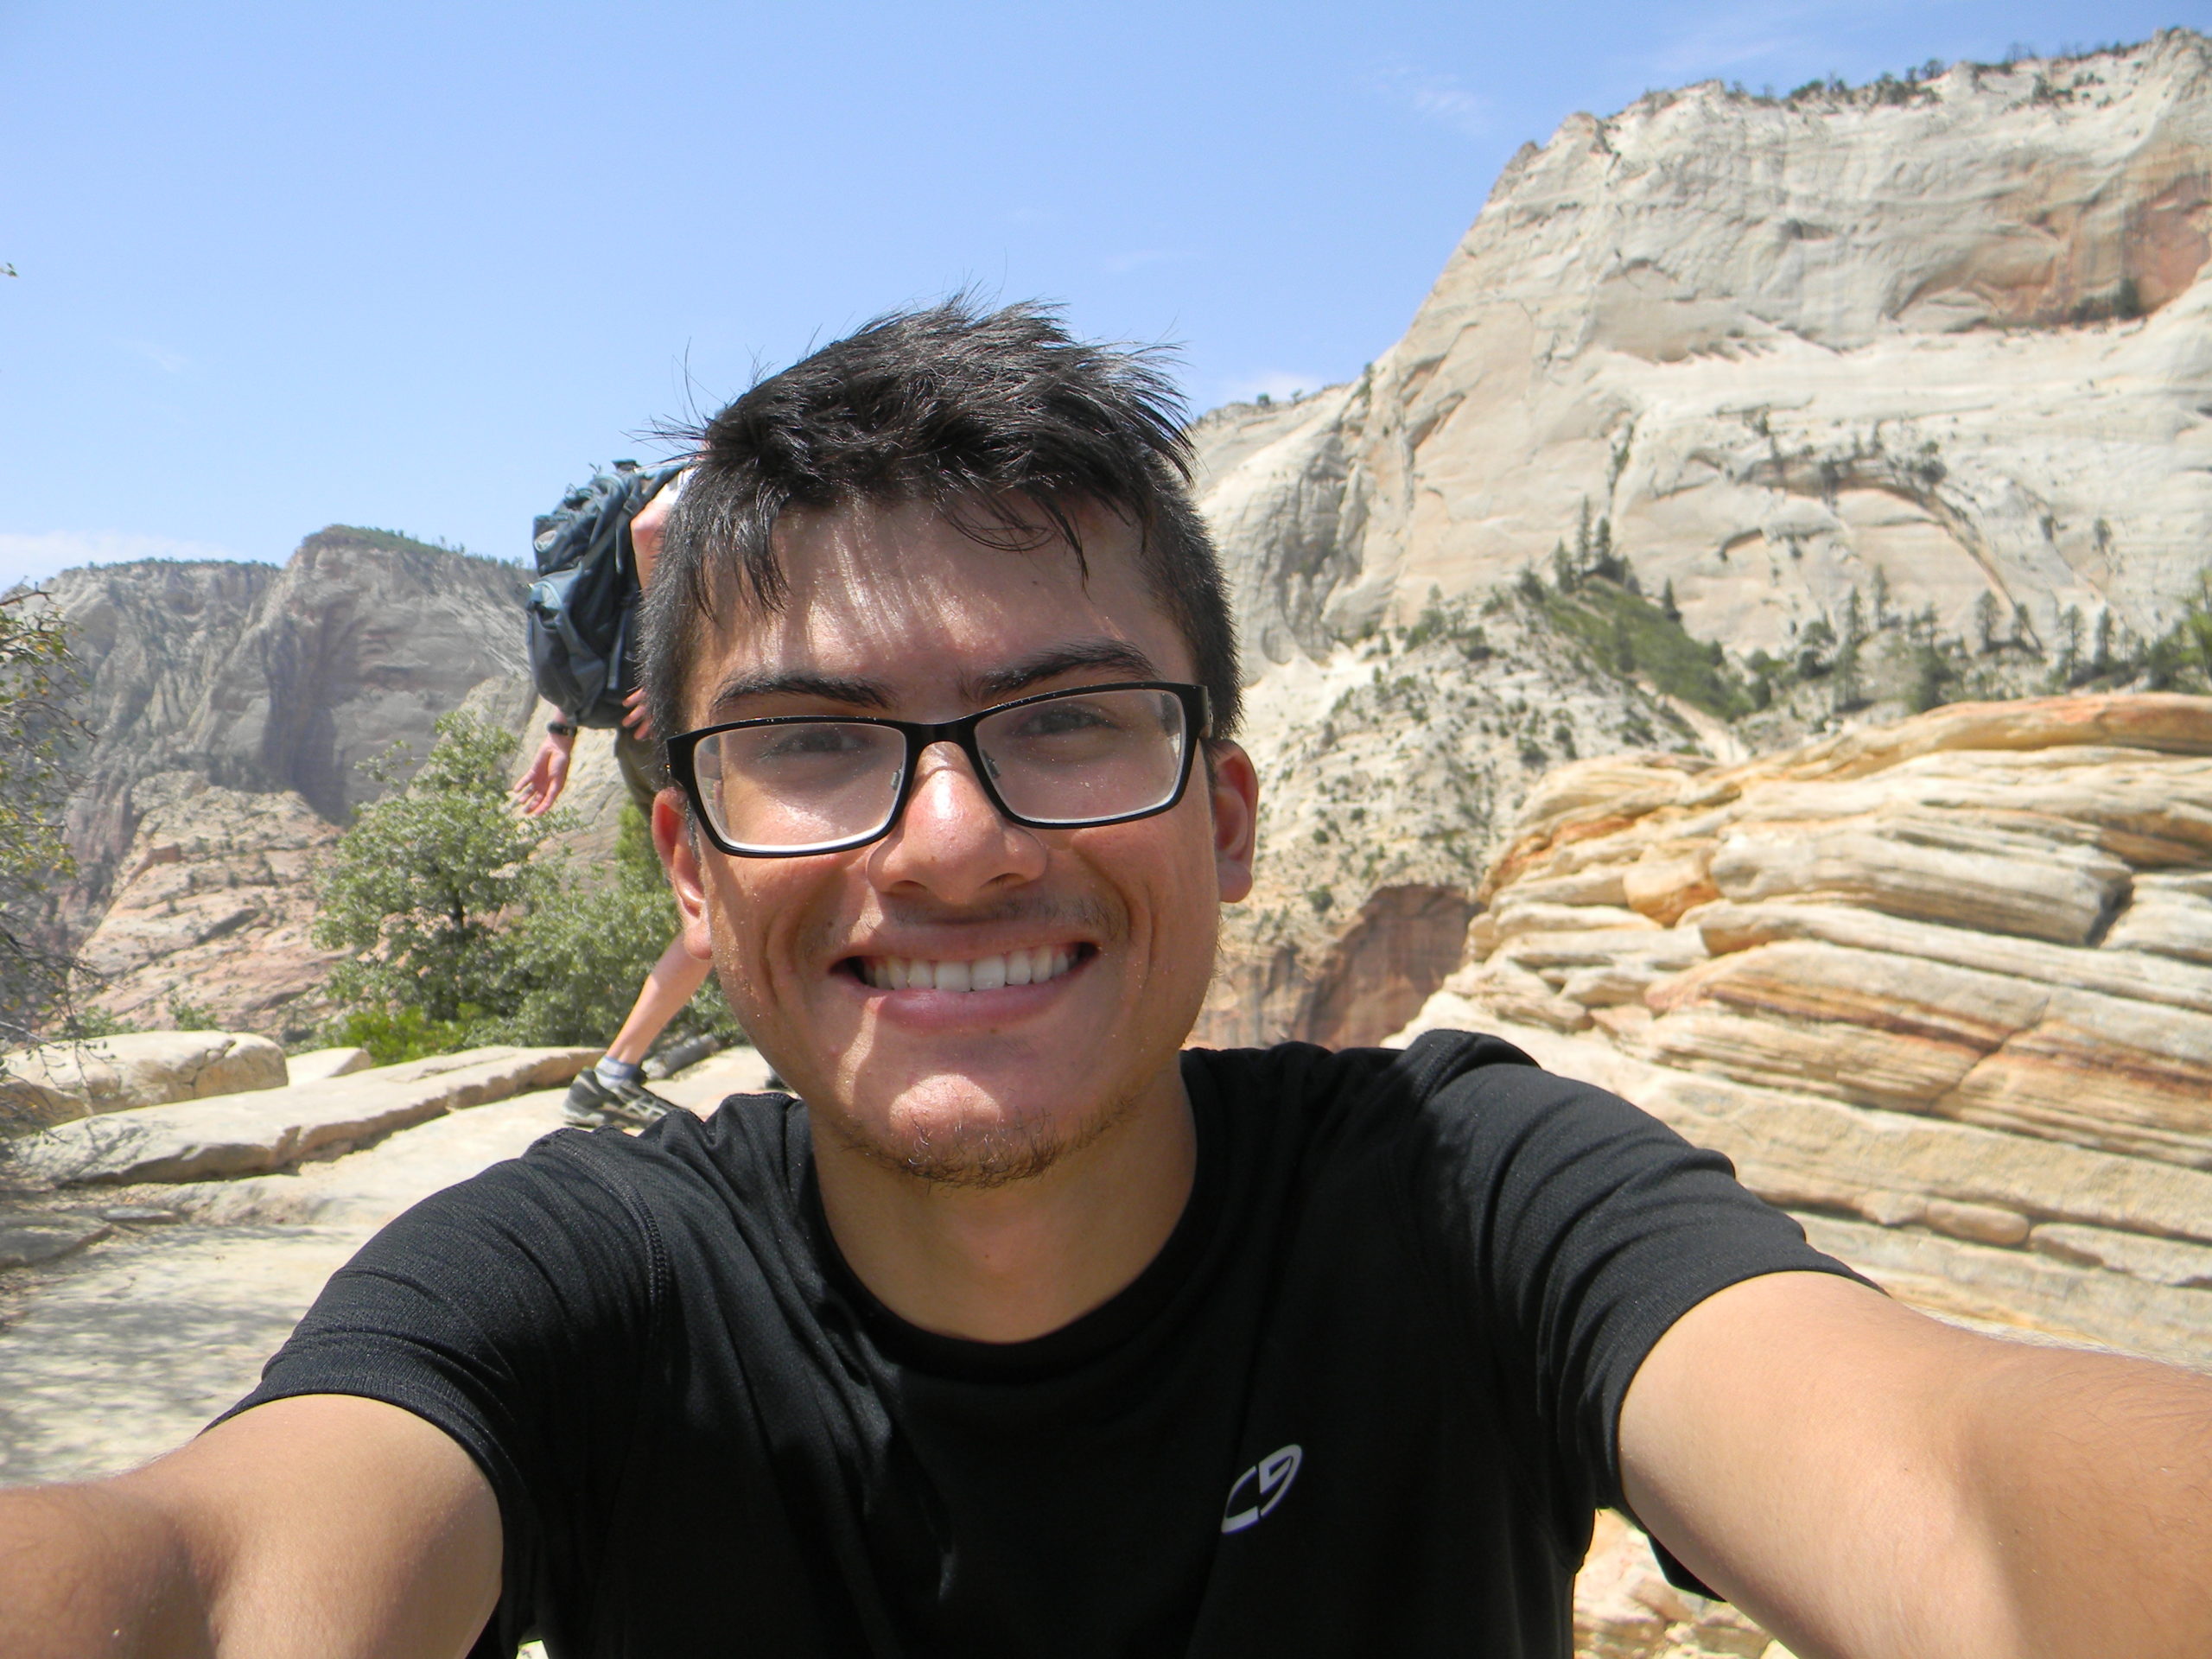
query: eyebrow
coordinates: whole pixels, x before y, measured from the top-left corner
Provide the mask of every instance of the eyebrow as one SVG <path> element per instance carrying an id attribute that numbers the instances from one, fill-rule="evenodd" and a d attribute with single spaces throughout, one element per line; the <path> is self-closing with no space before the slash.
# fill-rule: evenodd
<path id="1" fill-rule="evenodd" d="M 1105 669 L 1140 679 L 1159 679 L 1159 671 L 1147 654 L 1129 642 L 1102 637 L 1052 645 L 1002 667 L 963 678 L 960 685 L 964 698 L 981 707 L 1014 698 L 1040 683 L 1075 671 Z M 832 675 L 805 670 L 740 671 L 725 678 L 715 690 L 709 708 L 716 711 L 746 700 L 777 696 L 803 696 L 880 711 L 892 708 L 891 694 L 881 683 L 862 677 Z"/>
<path id="2" fill-rule="evenodd" d="M 963 690 L 971 702 L 983 706 L 1015 697 L 1040 683 L 1063 674 L 1083 670 L 1103 669 L 1119 671 L 1132 678 L 1151 680 L 1160 678 L 1155 665 L 1141 650 L 1128 641 L 1100 637 L 1051 646 L 1007 666 L 963 679 Z"/>
<path id="3" fill-rule="evenodd" d="M 718 711 L 731 703 L 749 699 L 780 696 L 805 696 L 880 710 L 890 708 L 890 696 L 880 683 L 864 678 L 830 675 L 803 670 L 770 671 L 738 671 L 725 678 L 715 690 L 709 708 Z"/>

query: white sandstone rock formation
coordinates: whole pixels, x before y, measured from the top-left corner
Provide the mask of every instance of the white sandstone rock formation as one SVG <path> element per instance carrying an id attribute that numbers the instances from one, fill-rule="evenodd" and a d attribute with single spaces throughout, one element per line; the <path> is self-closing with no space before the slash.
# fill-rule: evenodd
<path id="1" fill-rule="evenodd" d="M 99 1114 L 241 1092 L 280 1089 L 289 1081 L 282 1049 L 264 1037 L 209 1030 L 146 1032 L 57 1043 L 0 1055 L 0 1129 L 61 1122 Z"/>
<path id="2" fill-rule="evenodd" d="M 229 1022 L 283 1035 L 304 1033 L 320 1010 L 298 1000 L 319 982 L 324 962 L 305 939 L 311 857 L 377 786 L 358 766 L 397 739 L 426 754 L 434 719 L 455 707 L 474 706 L 500 723 L 518 726 L 530 706 L 517 568 L 378 533 L 336 526 L 307 537 L 285 567 L 161 561 L 67 571 L 47 584 L 91 681 L 82 712 L 95 734 L 67 822 L 78 872 L 50 918 L 56 942 L 85 947 L 112 980 L 98 1006 L 144 1021 L 179 995 Z"/>
<path id="3" fill-rule="evenodd" d="M 1504 582 L 1570 534 L 1586 500 L 1652 592 L 1670 581 L 1693 631 L 1737 650 L 1784 651 L 1801 628 L 1882 575 L 1900 608 L 1934 604 L 1945 628 L 1963 632 L 1984 591 L 2047 631 L 2054 604 L 2112 608 L 2140 632 L 2153 632 L 2195 582 L 2212 533 L 2212 289 L 2201 280 L 2212 216 L 2212 42 L 2175 29 L 2138 48 L 2001 67 L 1961 65 L 1928 81 L 1765 100 L 1708 84 L 1649 96 L 1608 120 L 1578 115 L 1510 162 L 1406 334 L 1357 381 L 1283 407 L 1232 406 L 1200 423 L 1210 517 L 1234 567 L 1239 610 L 1257 664 L 1323 656 L 1382 617 L 1410 618 L 1433 585 L 1450 595 Z"/>
<path id="4" fill-rule="evenodd" d="M 1395 1042 L 1435 1025 L 1501 1030 L 1549 1067 L 1613 1089 L 1734 1161 L 1751 1188 L 1801 1214 L 1815 1242 L 1923 1305 L 1973 1320 L 2212 1366 L 2212 969 L 2202 965 L 2209 934 L 2187 904 L 2212 878 L 2212 698 L 2103 695 L 1948 708 L 1892 726 L 1854 731 L 1732 767 L 1618 757 L 1564 767 L 1530 794 L 1515 838 L 1488 876 L 1464 964 Z"/>

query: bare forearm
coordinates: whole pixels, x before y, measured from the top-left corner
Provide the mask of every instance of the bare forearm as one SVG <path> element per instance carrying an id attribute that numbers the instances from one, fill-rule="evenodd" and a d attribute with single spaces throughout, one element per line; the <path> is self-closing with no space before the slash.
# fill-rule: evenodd
<path id="1" fill-rule="evenodd" d="M 1993 1363 L 1974 1396 L 1961 1447 L 1967 1490 L 1980 1496 L 1975 1527 L 2018 1623 L 2022 1653 L 2120 1659 L 2212 1652 L 2212 1380 L 2145 1361 L 2023 1348 Z"/>
<path id="2" fill-rule="evenodd" d="M 214 1654 L 204 1587 L 186 1543 L 162 1510 L 110 1483 L 0 1492 L 0 1659 L 86 1659 L 90 1656 L 196 1659 Z"/>

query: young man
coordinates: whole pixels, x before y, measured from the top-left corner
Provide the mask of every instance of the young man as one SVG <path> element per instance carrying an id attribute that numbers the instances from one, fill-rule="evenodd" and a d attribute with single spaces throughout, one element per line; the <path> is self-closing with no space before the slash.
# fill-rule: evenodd
<path id="1" fill-rule="evenodd" d="M 650 970 L 633 1006 L 598 1063 L 576 1075 L 563 1110 L 567 1122 L 578 1127 L 646 1127 L 676 1107 L 645 1085 L 643 1064 L 663 1031 L 705 982 L 710 964 L 690 953 L 680 938 L 671 942 Z M 615 757 L 620 775 L 631 800 L 649 823 L 661 783 L 659 751 L 640 686 L 628 695 L 621 724 L 615 732 Z M 578 726 L 566 715 L 550 723 L 538 749 L 512 792 L 526 816 L 539 817 L 556 806 L 567 784 Z M 680 472 L 654 491 L 629 523 L 637 580 L 641 590 L 650 584 L 669 514 L 680 493 L 684 475 Z"/>
<path id="2" fill-rule="evenodd" d="M 1609 1095 L 1546 1075 L 1493 1039 L 1433 1035 L 1407 1052 L 1181 1052 L 1211 975 L 1217 907 L 1249 888 L 1257 784 L 1233 732 L 1238 684 L 1218 575 L 1177 473 L 1186 454 L 1167 389 L 1141 360 L 1074 344 L 1039 312 L 940 309 L 879 322 L 754 388 L 711 423 L 652 596 L 650 702 L 680 786 L 659 798 L 654 827 L 696 950 L 800 1097 L 737 1097 L 705 1125 L 677 1113 L 639 1137 L 567 1132 L 410 1211 L 340 1274 L 242 1408 L 188 1447 L 122 1478 L 0 1500 L 0 1654 L 446 1655 L 505 1653 L 533 1630 L 556 1655 L 1567 1655 L 1569 1585 L 1597 1504 L 1626 1503 L 1678 1559 L 1811 1656 L 2176 1655 L 2212 1649 L 2212 1385 L 2154 1364 L 1991 1342 L 1904 1312 L 1827 1261 L 1705 1154 Z"/>

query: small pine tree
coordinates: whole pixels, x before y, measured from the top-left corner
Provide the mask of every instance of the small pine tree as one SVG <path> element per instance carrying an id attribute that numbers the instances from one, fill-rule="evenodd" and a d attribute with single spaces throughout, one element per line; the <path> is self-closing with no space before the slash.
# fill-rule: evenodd
<path id="1" fill-rule="evenodd" d="M 1860 593 L 1854 583 L 1848 590 L 1844 611 L 1843 638 L 1845 644 L 1854 651 L 1866 637 L 1866 620 Z"/>
<path id="2" fill-rule="evenodd" d="M 1891 588 L 1885 569 L 1876 566 L 1872 582 L 1872 627 L 1878 631 L 1886 629 L 1890 623 Z"/>
<path id="3" fill-rule="evenodd" d="M 400 1020 L 416 1033 L 404 1041 L 421 1052 L 467 1046 L 484 1022 L 508 1011 L 518 995 L 511 922 L 550 893 L 550 872 L 531 858 L 548 836 L 568 823 L 564 814 L 526 819 L 512 810 L 506 773 L 516 745 L 512 734 L 471 715 L 453 712 L 437 720 L 435 742 L 423 766 L 397 792 L 361 810 L 322 871 L 315 936 L 318 944 L 346 952 L 327 982 L 333 1001 L 373 1024 Z M 362 767 L 380 784 L 397 784 L 406 767 L 407 747 L 401 742 Z"/>
<path id="4" fill-rule="evenodd" d="M 1664 582 L 1659 606 L 1662 613 L 1669 621 L 1679 625 L 1681 620 L 1681 613 L 1677 602 L 1673 582 L 1670 577 Z"/>
<path id="5" fill-rule="evenodd" d="M 1978 597 L 1974 608 L 1974 621 L 1978 654 L 1987 656 L 1996 649 L 1996 634 L 2000 608 L 1995 593 L 1985 588 Z"/>
<path id="6" fill-rule="evenodd" d="M 2060 643 L 2056 673 L 2060 686 L 2070 686 L 2077 683 L 2081 676 L 2085 627 L 2084 618 L 2078 605 L 2069 605 L 2060 615 L 2057 630 Z"/>

